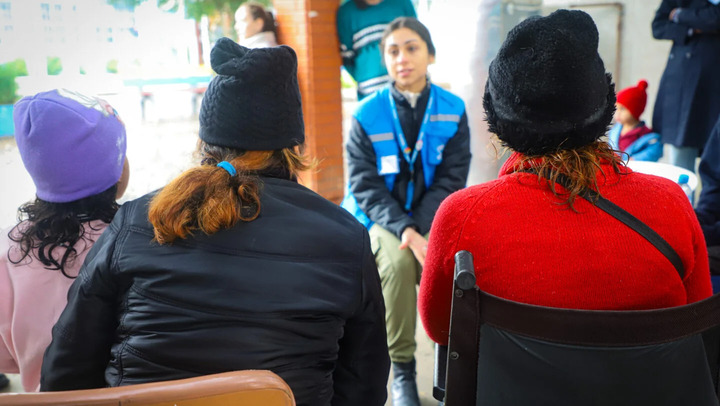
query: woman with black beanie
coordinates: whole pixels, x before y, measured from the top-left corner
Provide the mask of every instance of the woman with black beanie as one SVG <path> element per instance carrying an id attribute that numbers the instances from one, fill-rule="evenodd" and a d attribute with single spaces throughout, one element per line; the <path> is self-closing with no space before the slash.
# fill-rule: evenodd
<path id="1" fill-rule="evenodd" d="M 459 191 L 443 201 L 431 229 L 428 252 L 420 291 L 419 310 L 425 329 L 434 341 L 447 345 L 453 278 L 454 254 L 465 249 L 474 255 L 477 286 L 487 293 L 517 302 L 547 307 L 593 310 L 642 310 L 681 306 L 712 296 L 706 246 L 697 220 L 684 191 L 673 181 L 631 171 L 603 138 L 614 112 L 615 88 L 598 53 L 598 31 L 591 17 L 582 11 L 559 10 L 546 17 L 529 18 L 512 29 L 491 65 L 483 101 L 490 129 L 512 153 L 496 180 Z M 605 351 L 598 368 L 582 364 L 570 372 L 534 352 L 530 339 L 508 344 L 519 350 L 512 356 L 494 346 L 495 364 L 494 377 L 512 376 L 518 383 L 524 376 L 534 383 L 532 389 L 519 384 L 513 394 L 493 387 L 482 393 L 483 398 L 506 397 L 504 401 L 482 403 L 496 405 L 649 404 L 635 401 L 607 402 L 618 392 L 644 394 L 605 366 L 617 352 Z M 712 382 L 703 380 L 674 381 L 670 384 L 652 387 L 668 399 L 692 393 L 712 400 Z M 600 207 L 604 198 L 646 225 L 671 247 L 663 251 L 637 231 Z M 516 360 L 535 360 L 551 375 L 563 375 L 566 379 L 559 389 L 551 377 L 529 372 L 534 369 Z M 589 372 L 589 380 L 578 379 L 572 372 L 604 370 L 607 382 Z M 683 366 L 681 360 L 667 362 L 667 372 Z M 681 401 L 661 404 L 708 404 Z M 532 403 L 511 400 L 533 398 Z M 519 363 L 528 368 L 511 368 Z"/>
<path id="2" fill-rule="evenodd" d="M 298 174 L 310 166 L 301 149 L 305 139 L 295 52 L 287 46 L 247 49 L 223 37 L 211 51 L 211 64 L 218 75 L 209 83 L 200 114 L 200 162 L 160 190 L 123 205 L 111 225 L 94 246 L 68 296 L 68 305 L 53 330 L 53 340 L 44 357 L 40 390 L 49 391 L 116 386 L 179 379 L 234 370 L 263 369 L 273 370 L 291 386 L 298 405 L 384 405 L 389 366 L 380 283 L 367 232 L 351 215 L 298 183 Z"/>

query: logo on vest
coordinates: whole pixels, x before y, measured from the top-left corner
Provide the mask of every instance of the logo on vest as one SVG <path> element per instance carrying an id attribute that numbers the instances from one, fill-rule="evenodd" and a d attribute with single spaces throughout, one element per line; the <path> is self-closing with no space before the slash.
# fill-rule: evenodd
<path id="1" fill-rule="evenodd" d="M 442 155 L 445 145 L 440 145 L 436 148 L 437 154 L 436 158 L 438 161 L 442 160 Z"/>

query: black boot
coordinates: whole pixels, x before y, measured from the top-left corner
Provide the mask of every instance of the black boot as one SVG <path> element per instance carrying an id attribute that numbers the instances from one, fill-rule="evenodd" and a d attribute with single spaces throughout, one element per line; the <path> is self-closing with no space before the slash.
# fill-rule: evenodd
<path id="1" fill-rule="evenodd" d="M 2 390 L 9 386 L 10 382 L 8 378 L 5 374 L 0 374 L 0 390 Z"/>
<path id="2" fill-rule="evenodd" d="M 414 358 L 412 361 L 405 363 L 393 362 L 392 365 L 394 378 L 391 386 L 392 396 L 392 406 L 420 406 L 419 398 L 416 381 L 416 363 Z"/>

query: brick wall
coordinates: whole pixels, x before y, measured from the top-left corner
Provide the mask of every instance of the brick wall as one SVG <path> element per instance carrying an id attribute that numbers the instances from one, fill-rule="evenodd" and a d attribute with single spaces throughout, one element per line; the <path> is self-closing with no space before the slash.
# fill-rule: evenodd
<path id="1" fill-rule="evenodd" d="M 333 202 L 339 203 L 343 196 L 342 109 L 340 87 L 340 64 L 339 47 L 336 34 L 336 11 L 339 4 L 339 0 L 274 0 L 273 5 L 277 13 L 279 43 L 289 45 L 296 51 L 298 58 L 298 76 L 302 97 L 306 136 L 307 152 L 319 160 L 319 170 L 302 175 L 301 182 Z"/>

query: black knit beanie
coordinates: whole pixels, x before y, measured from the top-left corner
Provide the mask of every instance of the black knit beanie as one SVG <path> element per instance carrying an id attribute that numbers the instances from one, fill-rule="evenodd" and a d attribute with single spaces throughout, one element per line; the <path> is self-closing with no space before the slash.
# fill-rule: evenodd
<path id="1" fill-rule="evenodd" d="M 212 68 L 218 75 L 211 81 L 203 98 L 200 114 L 200 138 L 209 144 L 245 150 L 276 150 L 303 144 L 305 139 L 301 100 L 297 77 L 297 58 L 295 52 L 288 46 L 248 49 L 227 38 L 220 38 L 211 51 L 210 59 Z"/>
<path id="2" fill-rule="evenodd" d="M 546 17 L 532 17 L 520 23 L 510 31 L 497 56 L 491 63 L 483 101 L 490 132 L 496 134 L 503 143 L 514 150 L 529 155 L 543 155 L 560 150 L 573 149 L 590 144 L 605 134 L 612 118 L 615 107 L 615 91 L 610 74 L 605 72 L 604 64 L 598 53 L 598 31 L 592 19 L 587 13 L 577 10 L 559 10 Z"/>

